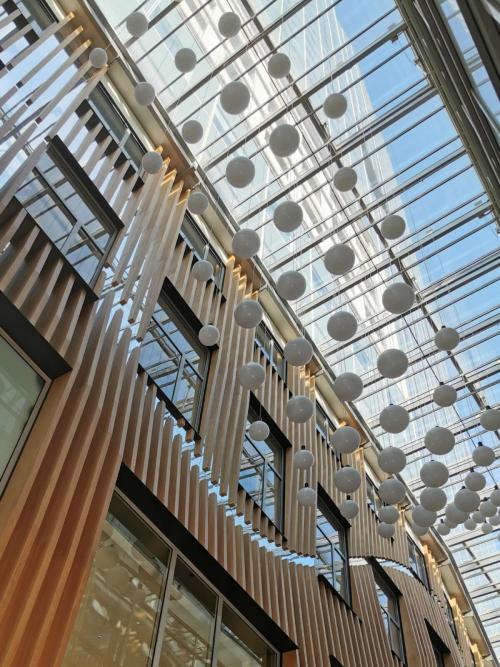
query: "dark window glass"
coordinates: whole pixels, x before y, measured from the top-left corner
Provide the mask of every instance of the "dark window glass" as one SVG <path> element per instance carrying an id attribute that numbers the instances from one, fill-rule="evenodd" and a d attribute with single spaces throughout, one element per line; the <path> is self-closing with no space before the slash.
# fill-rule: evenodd
<path id="1" fill-rule="evenodd" d="M 225 603 L 222 611 L 221 628 L 217 644 L 217 667 L 277 667 L 277 658 L 276 654 L 242 618 Z"/>
<path id="2" fill-rule="evenodd" d="M 456 626 L 454 618 L 453 610 L 449 601 L 445 595 L 446 605 L 446 612 L 448 620 L 449 625 L 456 640 L 458 641 L 458 638 Z"/>
<path id="3" fill-rule="evenodd" d="M 319 563 L 319 572 L 323 575 L 346 602 L 350 602 L 349 572 L 348 565 L 347 532 L 332 503 L 328 503 L 318 494 L 316 529 L 316 551 Z"/>
<path id="4" fill-rule="evenodd" d="M 247 431 L 244 437 L 241 462 L 239 483 L 277 527 L 281 530 L 283 517 L 283 502 L 284 448 L 272 431 L 266 441 L 255 441 L 251 439 Z M 256 412 L 251 409 L 247 422 L 247 428 L 251 423 L 259 418 Z"/>
<path id="5" fill-rule="evenodd" d="M 261 322 L 256 329 L 255 342 L 256 347 L 260 348 L 264 355 L 271 365 L 276 371 L 281 379 L 286 383 L 286 362 L 281 348 L 267 328 Z"/>
<path id="6" fill-rule="evenodd" d="M 433 649 L 437 667 L 445 667 L 444 657 L 441 651 L 433 644 Z"/>
<path id="7" fill-rule="evenodd" d="M 207 350 L 200 344 L 196 333 L 183 317 L 176 306 L 166 294 L 162 293 L 156 307 L 141 349 L 140 363 L 166 396 L 171 401 L 194 429 L 198 427 L 209 356 Z"/>
<path id="8" fill-rule="evenodd" d="M 366 479 L 367 491 L 367 501 L 368 505 L 375 515 L 378 517 L 378 513 L 380 509 L 384 504 L 379 495 L 378 489 L 370 478 L 367 475 Z"/>
<path id="9" fill-rule="evenodd" d="M 15 195 L 42 229 L 64 255 L 86 282 L 93 285 L 104 263 L 105 258 L 114 240 L 117 231 L 113 224 L 103 215 L 97 215 L 91 203 L 85 200 L 78 190 L 78 183 L 67 165 L 63 165 L 55 153 L 49 148 L 48 152 L 41 157 L 36 167 Z"/>
<path id="10" fill-rule="evenodd" d="M 386 581 L 377 573 L 375 573 L 375 586 L 382 618 L 391 649 L 401 661 L 404 664 L 406 664 L 403 641 L 402 629 L 399 608 L 398 597 L 394 592 Z"/>
<path id="11" fill-rule="evenodd" d="M 409 560 L 410 564 L 410 568 L 412 571 L 429 590 L 429 584 L 425 562 L 425 558 L 417 546 L 409 536 L 408 538 Z"/>

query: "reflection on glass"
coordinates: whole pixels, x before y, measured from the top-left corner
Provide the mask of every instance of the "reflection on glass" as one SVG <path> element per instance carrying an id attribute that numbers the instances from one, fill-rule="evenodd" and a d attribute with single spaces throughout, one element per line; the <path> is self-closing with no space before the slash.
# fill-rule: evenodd
<path id="1" fill-rule="evenodd" d="M 319 562 L 319 571 L 348 603 L 349 600 L 348 564 L 347 551 L 347 541 L 344 527 L 322 499 L 318 497 L 316 528 L 316 551 Z"/>
<path id="2" fill-rule="evenodd" d="M 199 667 L 211 664 L 214 636 L 215 619 L 217 600 L 215 593 L 208 588 L 179 558 L 176 563 L 174 580 L 170 595 L 165 631 L 160 661 L 160 667 L 175 667 L 179 665 L 188 665 L 192 667 Z"/>
<path id="3" fill-rule="evenodd" d="M 256 633 L 244 622 L 242 618 L 226 605 L 224 605 L 222 613 L 221 632 L 218 638 L 217 657 L 217 667 L 276 667 L 276 655 Z"/>
<path id="4" fill-rule="evenodd" d="M 0 337 L 0 488 L 7 475 L 7 469 L 11 461 L 18 442 L 42 391 L 44 385 L 44 381 L 4 338 Z"/>
<path id="5" fill-rule="evenodd" d="M 95 560 L 63 663 L 64 667 L 147 667 L 152 652 L 166 579 L 166 571 L 170 550 L 131 508 L 126 505 L 118 496 L 114 496 L 97 550 Z"/>

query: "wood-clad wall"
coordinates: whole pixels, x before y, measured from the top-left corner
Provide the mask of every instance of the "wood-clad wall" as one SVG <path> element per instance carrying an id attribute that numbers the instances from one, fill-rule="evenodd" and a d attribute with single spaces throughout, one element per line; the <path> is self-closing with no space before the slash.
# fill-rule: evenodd
<path id="1" fill-rule="evenodd" d="M 315 554 L 315 511 L 298 507 L 295 495 L 306 479 L 292 467 L 293 454 L 303 445 L 312 450 L 317 461 L 307 479 L 312 486 L 320 483 L 336 504 L 342 500 L 333 480 L 340 463 L 311 420 L 302 426 L 291 423 L 285 415 L 289 393 L 315 396 L 315 380 L 309 369 L 288 368 L 287 387 L 254 345 L 254 332 L 235 326 L 232 312 L 239 301 L 258 296 L 250 279 L 232 257 L 228 260 L 222 292 L 211 282 L 202 285 L 190 276 L 194 255 L 178 237 L 189 193 L 166 160 L 159 174 L 147 177 L 141 186 L 137 173 L 130 177 L 128 161 L 114 168 L 120 147 L 109 153 L 110 141 L 97 129 L 84 131 L 86 117 L 76 118 L 71 107 L 53 130 L 57 131 L 124 224 L 95 288 L 97 301 L 90 299 L 72 270 L 22 208 L 10 201 L 18 181 L 13 179 L 2 193 L 4 214 L 0 218 L 0 290 L 72 368 L 52 384 L 0 502 L 0 664 L 4 667 L 56 667 L 61 663 L 122 461 L 133 471 L 299 646 L 298 664 L 308 667 L 327 667 L 331 653 L 346 667 L 396 667 L 378 611 L 371 568 L 364 564 L 352 568 L 353 609 L 349 608 L 299 555 Z M 188 449 L 145 372 L 138 373 L 138 342 L 143 338 L 166 276 L 201 321 L 218 325 L 222 339 L 211 360 L 196 452 L 202 467 L 193 465 L 192 446 Z M 282 535 L 238 486 L 239 467 L 250 394 L 237 383 L 236 369 L 254 359 L 266 366 L 266 381 L 256 396 L 290 442 L 285 461 L 285 517 Z M 424 618 L 428 620 L 451 649 L 450 666 L 472 665 L 467 651 L 460 655 L 446 622 L 444 611 L 413 576 L 388 568 L 402 593 L 405 636 L 412 665 L 430 665 L 430 659 L 412 647 L 426 646 Z M 409 566 L 406 536 L 402 516 L 393 542 L 378 537 L 375 518 L 367 506 L 363 454 L 362 449 L 344 460 L 359 469 L 364 483 L 355 495 L 361 510 L 350 531 L 350 557 L 376 556 Z M 225 509 L 228 504 L 244 522 L 248 531 Z M 437 589 L 441 584 L 436 566 L 432 580 Z M 268 539 L 267 545 L 258 544 L 259 535 Z M 17 179 L 26 177 L 25 164 Z M 464 627 L 460 641 L 466 646 Z"/>

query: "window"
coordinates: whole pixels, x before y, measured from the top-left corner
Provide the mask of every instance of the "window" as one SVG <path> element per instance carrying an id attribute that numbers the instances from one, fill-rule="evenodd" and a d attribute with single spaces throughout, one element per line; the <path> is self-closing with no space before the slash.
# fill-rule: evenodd
<path id="1" fill-rule="evenodd" d="M 198 428 L 206 377 L 208 369 L 209 352 L 200 344 L 194 328 L 181 313 L 178 307 L 166 293 L 162 292 L 143 343 L 139 362 L 164 394 L 180 412 L 193 428 Z"/>
<path id="2" fill-rule="evenodd" d="M 316 529 L 316 551 L 319 564 L 319 572 L 349 605 L 350 602 L 350 593 L 347 544 L 347 530 L 344 522 L 332 502 L 320 488 L 318 494 Z"/>
<path id="3" fill-rule="evenodd" d="M 48 149 L 16 194 L 17 198 L 56 246 L 64 255 L 86 282 L 93 285 L 100 272 L 117 232 L 116 226 L 104 211 L 98 210 L 93 197 L 84 196 L 81 185 L 71 167 L 51 143 Z"/>
<path id="4" fill-rule="evenodd" d="M 437 667 L 445 667 L 444 657 L 440 650 L 439 651 L 438 647 L 433 644 L 433 649 Z"/>
<path id="5" fill-rule="evenodd" d="M 458 636 L 452 607 L 448 599 L 445 594 L 446 606 L 446 611 L 448 622 L 456 641 L 458 641 Z"/>
<path id="6" fill-rule="evenodd" d="M 447 646 L 436 632 L 432 626 L 426 620 L 426 625 L 431 642 L 436 666 L 439 667 L 445 667 L 446 661 L 446 657 L 450 652 Z"/>
<path id="7" fill-rule="evenodd" d="M 39 372 L 35 371 L 19 352 L 4 338 L 0 335 L 0 494 L 5 487 L 10 474 L 20 453 L 22 445 L 36 414 L 40 407 L 48 387 L 48 382 Z"/>
<path id="8" fill-rule="evenodd" d="M 260 348 L 266 358 L 282 380 L 286 384 L 286 362 L 283 355 L 283 351 L 274 338 L 266 326 L 261 323 L 257 326 L 255 337 L 255 343 L 256 347 Z"/>
<path id="9" fill-rule="evenodd" d="M 190 213 L 187 211 L 184 217 L 181 230 L 181 236 L 192 250 L 197 259 L 205 259 L 211 263 L 213 267 L 213 279 L 217 288 L 222 289 L 225 275 L 225 268 L 222 262 L 218 256 L 210 246 L 206 238 L 200 229 L 199 225 L 193 219 Z"/>
<path id="10" fill-rule="evenodd" d="M 279 441 L 274 428 L 265 441 L 255 441 L 251 439 L 247 431 L 244 437 L 241 462 L 239 483 L 252 498 L 279 530 L 282 530 L 283 518 L 284 463 L 285 453 L 283 445 Z M 251 409 L 248 416 L 247 427 L 259 418 L 258 411 Z"/>
<path id="11" fill-rule="evenodd" d="M 375 586 L 383 621 L 391 649 L 403 664 L 406 664 L 400 615 L 399 609 L 398 596 L 395 592 L 390 584 L 381 573 L 375 571 Z"/>
<path id="12" fill-rule="evenodd" d="M 153 664 L 163 667 L 183 665 L 219 667 L 278 667 L 278 654 L 183 557 L 175 547 L 171 547 L 118 492 L 113 497 L 97 550 L 95 559 L 63 663 L 64 667 L 125 667 L 148 667 Z"/>
<path id="13" fill-rule="evenodd" d="M 425 586 L 429 590 L 429 584 L 424 556 L 413 540 L 408 536 L 409 561 L 410 563 L 410 568 L 412 571 Z"/>
<path id="14" fill-rule="evenodd" d="M 378 489 L 370 477 L 366 476 L 367 494 L 367 503 L 369 507 L 378 519 L 378 512 L 384 504 L 379 495 Z"/>

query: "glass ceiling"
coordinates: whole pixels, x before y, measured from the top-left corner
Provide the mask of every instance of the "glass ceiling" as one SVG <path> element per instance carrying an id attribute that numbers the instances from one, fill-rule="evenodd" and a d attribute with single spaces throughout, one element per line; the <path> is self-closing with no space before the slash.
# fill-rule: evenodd
<path id="1" fill-rule="evenodd" d="M 450 501 L 472 464 L 471 451 L 479 441 L 497 448 L 499 433 L 482 431 L 477 416 L 486 405 L 498 408 L 500 395 L 500 248 L 497 223 L 479 178 L 439 96 L 418 60 L 394 0 L 243 0 L 237 4 L 222 0 L 170 2 L 159 0 L 96 1 L 113 30 L 130 65 L 155 87 L 158 100 L 176 128 L 192 117 L 203 123 L 204 137 L 192 152 L 202 186 L 230 212 L 238 226 L 259 230 L 261 237 L 260 257 L 274 281 L 286 269 L 300 270 L 307 279 L 307 293 L 292 306 L 335 374 L 349 370 L 360 374 L 366 389 L 356 405 L 381 446 L 398 445 L 407 453 L 408 466 L 402 474 L 417 497 L 421 488 L 419 469 L 430 456 L 423 447 L 424 432 L 436 425 L 451 427 L 458 441 L 453 451 L 440 459 L 451 467 L 447 493 Z M 464 532 L 459 526 L 446 539 L 460 567 L 494 648 L 500 652 L 500 596 L 499 533 Z M 418 304 L 404 316 L 393 316 L 382 308 L 381 297 L 384 287 L 400 276 L 415 286 Z M 268 146 L 269 133 L 280 121 L 298 126 L 302 144 L 290 159 L 275 158 Z M 223 113 L 218 98 L 222 86 L 238 78 L 251 90 L 251 104 L 240 117 Z M 347 242 L 356 253 L 356 265 L 350 273 L 333 279 L 321 262 L 325 250 L 335 243 Z M 378 354 L 389 346 L 402 349 L 411 360 L 407 374 L 398 380 L 382 379 L 375 368 Z M 273 209 L 287 198 L 300 203 L 305 214 L 302 226 L 292 236 L 280 233 L 272 223 Z M 331 341 L 325 328 L 329 315 L 340 307 L 350 310 L 358 321 L 358 334 L 346 343 Z M 237 154 L 252 158 L 257 175 L 250 187 L 235 191 L 225 180 L 226 163 Z M 412 421 L 403 435 L 383 433 L 377 420 L 381 409 L 393 401 L 409 409 Z M 388 246 L 376 224 L 390 213 L 400 213 L 406 220 L 407 234 Z M 462 340 L 452 355 L 435 349 L 432 336 L 442 324 L 457 328 Z M 291 75 L 284 79 L 270 79 L 265 65 L 270 54 L 277 51 L 287 53 L 292 63 Z M 348 98 L 348 111 L 341 119 L 328 120 L 321 103 L 330 92 L 341 92 Z M 235 38 L 223 41 L 216 27 L 221 13 L 234 9 L 242 20 L 242 28 Z M 150 30 L 138 40 L 130 40 L 123 21 L 139 8 L 150 21 Z M 353 166 L 359 178 L 355 189 L 345 194 L 333 189 L 333 176 L 340 166 Z M 193 73 L 179 76 L 172 61 L 180 47 L 193 48 L 199 61 Z M 441 380 L 456 387 L 459 398 L 451 408 L 437 408 L 431 393 Z M 499 456 L 487 473 L 485 497 L 500 480 Z"/>

